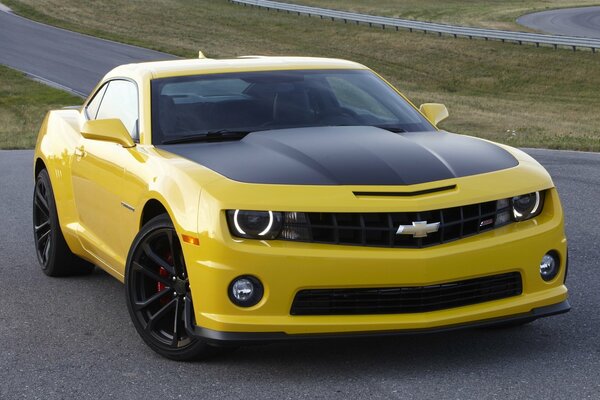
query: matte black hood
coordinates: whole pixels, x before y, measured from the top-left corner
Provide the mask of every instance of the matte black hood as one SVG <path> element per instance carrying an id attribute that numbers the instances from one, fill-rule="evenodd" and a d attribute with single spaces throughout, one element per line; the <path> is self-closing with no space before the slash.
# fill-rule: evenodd
<path id="1" fill-rule="evenodd" d="M 491 172 L 516 166 L 518 162 L 510 153 L 493 144 L 470 137 L 443 132 L 428 132 L 396 133 L 373 127 L 362 126 L 358 127 L 321 127 L 263 131 L 252 133 L 238 141 L 208 142 L 156 146 L 162 149 L 189 159 L 209 168 L 233 180 L 248 183 L 306 185 L 408 185 Z"/>

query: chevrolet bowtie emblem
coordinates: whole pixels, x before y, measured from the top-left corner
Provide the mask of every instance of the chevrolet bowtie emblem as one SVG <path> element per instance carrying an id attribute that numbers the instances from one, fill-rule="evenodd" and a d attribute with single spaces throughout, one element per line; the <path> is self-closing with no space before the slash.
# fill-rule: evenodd
<path id="1" fill-rule="evenodd" d="M 414 238 L 420 238 L 427 237 L 428 234 L 437 232 L 439 229 L 440 222 L 427 224 L 427 221 L 415 221 L 410 225 L 400 225 L 395 235 L 405 234 L 403 235 L 413 235 Z"/>

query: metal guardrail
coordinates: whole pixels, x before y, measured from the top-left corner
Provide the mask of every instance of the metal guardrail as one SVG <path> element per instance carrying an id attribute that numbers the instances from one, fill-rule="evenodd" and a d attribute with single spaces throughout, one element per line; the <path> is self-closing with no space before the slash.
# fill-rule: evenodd
<path id="1" fill-rule="evenodd" d="M 457 26 L 420 21 L 378 16 L 307 6 L 293 4 L 267 0 L 228 0 L 229 2 L 246 6 L 250 6 L 296 14 L 310 17 L 314 16 L 347 23 L 366 24 L 379 27 L 383 29 L 390 28 L 398 30 L 401 28 L 425 33 L 436 33 L 440 36 L 445 34 L 457 37 L 479 38 L 487 40 L 499 40 L 503 42 L 514 42 L 519 44 L 532 43 L 538 47 L 542 45 L 552 45 L 556 50 L 559 46 L 570 47 L 574 51 L 578 48 L 589 48 L 595 53 L 596 49 L 600 49 L 600 39 L 580 37 L 531 33 Z"/>

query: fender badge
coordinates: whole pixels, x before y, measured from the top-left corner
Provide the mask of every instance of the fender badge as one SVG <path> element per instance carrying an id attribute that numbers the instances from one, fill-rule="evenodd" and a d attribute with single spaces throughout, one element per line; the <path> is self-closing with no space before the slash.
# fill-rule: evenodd
<path id="1" fill-rule="evenodd" d="M 122 201 L 121 200 L 121 205 L 125 208 L 133 212 L 135 212 L 135 208 L 127 203 L 126 203 Z"/>

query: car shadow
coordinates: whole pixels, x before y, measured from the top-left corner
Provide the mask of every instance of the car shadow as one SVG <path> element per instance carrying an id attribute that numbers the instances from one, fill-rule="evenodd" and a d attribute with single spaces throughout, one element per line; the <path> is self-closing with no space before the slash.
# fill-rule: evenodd
<path id="1" fill-rule="evenodd" d="M 547 353 L 548 349 L 554 347 L 554 338 L 540 326 L 541 322 L 534 322 L 533 325 L 507 329 L 482 328 L 431 334 L 394 336 L 353 339 L 326 339 L 307 342 L 285 343 L 243 347 L 212 361 L 216 363 L 235 361 L 235 365 L 245 368 L 247 364 L 268 366 L 277 365 L 279 369 L 289 369 L 318 359 L 320 364 L 335 364 L 338 369 L 370 369 L 376 359 L 377 368 L 386 368 L 392 366 L 396 369 L 408 368 L 413 369 L 429 369 L 450 363 L 466 363 L 470 365 L 494 363 L 507 358 L 517 362 L 519 358 L 535 358 L 537 353 Z"/>
<path id="2" fill-rule="evenodd" d="M 273 378 L 290 379 L 295 376 L 310 376 L 314 379 L 336 376 L 349 376 L 360 371 L 364 375 L 386 375 L 393 372 L 414 374 L 441 371 L 449 369 L 468 370 L 491 367 L 497 365 L 548 359 L 552 357 L 550 350 L 565 347 L 560 335 L 554 335 L 559 330 L 564 329 L 565 323 L 558 320 L 568 315 L 555 318 L 542 319 L 521 327 L 507 328 L 478 328 L 428 334 L 354 338 L 329 338 L 243 346 L 210 359 L 186 364 L 189 371 L 196 371 L 199 376 L 206 373 L 207 368 L 224 368 L 230 373 L 246 374 L 249 369 Z M 88 289 L 97 295 L 97 301 L 103 306 L 95 311 L 103 314 L 101 320 L 120 327 L 121 333 L 120 339 L 131 348 L 136 348 L 135 353 L 141 362 L 151 361 L 159 369 L 161 365 L 175 363 L 154 353 L 142 343 L 129 320 L 125 309 L 123 285 L 97 267 L 91 275 L 69 278 L 72 283 L 84 292 Z M 267 378 L 256 376 L 259 380 Z"/>

